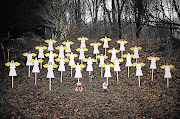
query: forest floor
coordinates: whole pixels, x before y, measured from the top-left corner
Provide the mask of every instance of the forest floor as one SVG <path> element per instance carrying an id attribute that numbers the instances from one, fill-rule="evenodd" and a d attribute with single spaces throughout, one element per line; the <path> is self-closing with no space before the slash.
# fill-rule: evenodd
<path id="1" fill-rule="evenodd" d="M 135 45 L 143 47 L 139 53 L 140 57 L 139 61 L 147 64 L 142 68 L 143 72 L 143 76 L 141 78 L 141 87 L 138 87 L 138 81 L 135 75 L 135 67 L 130 67 L 130 78 L 127 77 L 127 67 L 125 67 L 125 60 L 121 65 L 121 70 L 119 73 L 119 82 L 116 81 L 116 73 L 111 69 L 112 76 L 109 80 L 109 85 L 108 90 L 104 90 L 102 87 L 103 82 L 105 82 L 107 78 L 101 78 L 100 69 L 96 63 L 93 64 L 94 71 L 93 72 L 93 79 L 89 81 L 88 74 L 84 69 L 82 72 L 83 77 L 80 81 L 84 90 L 80 93 L 75 91 L 77 81 L 74 77 L 70 77 L 70 67 L 66 65 L 66 72 L 63 72 L 63 82 L 60 84 L 60 73 L 55 69 L 54 71 L 55 75 L 55 79 L 52 79 L 52 90 L 48 91 L 49 79 L 46 79 L 47 69 L 43 68 L 38 76 L 37 85 L 34 84 L 34 74 L 31 74 L 31 77 L 28 77 L 28 68 L 26 65 L 25 67 L 26 59 L 22 54 L 30 50 L 36 54 L 39 52 L 34 48 L 42 43 L 42 44 L 47 46 L 46 42 L 36 39 L 29 38 L 25 39 L 20 39 L 14 40 L 12 39 L 4 43 L 4 48 L 13 47 L 10 51 L 10 58 L 22 64 L 16 69 L 18 75 L 14 81 L 14 88 L 11 88 L 11 77 L 8 76 L 9 68 L 4 66 L 5 60 L 0 63 L 1 70 L 0 73 L 1 76 L 0 81 L 0 118 L 5 119 L 22 119 L 38 118 L 42 119 L 49 118 L 49 119 L 56 118 L 68 118 L 72 119 L 79 118 L 120 119 L 142 119 L 140 118 L 153 119 L 161 118 L 168 119 L 173 119 L 180 118 L 180 62 L 176 62 L 175 68 L 171 70 L 173 78 L 170 81 L 170 87 L 166 88 L 166 79 L 164 79 L 164 70 L 160 69 L 160 66 L 165 64 L 164 56 L 166 56 L 165 43 L 160 40 L 150 39 L 128 40 L 125 53 L 129 52 L 134 53 L 129 49 Z M 154 81 L 151 81 L 151 70 L 149 69 L 150 61 L 146 59 L 148 56 L 152 56 L 152 53 L 161 58 L 157 63 L 157 69 L 154 73 Z M 90 39 L 86 42 L 87 48 L 90 50 L 85 53 L 86 57 L 90 56 L 95 57 L 92 53 L 94 49 L 89 44 L 95 41 Z M 72 41 L 76 43 L 71 46 L 73 53 L 80 54 L 74 50 L 80 46 L 80 41 L 76 40 Z M 117 44 L 115 40 L 109 42 L 110 49 L 115 48 L 119 49 L 119 44 Z M 104 49 L 100 45 L 99 49 L 101 53 L 104 53 Z M 58 41 L 54 46 L 60 45 L 62 41 Z M 47 57 L 43 63 L 44 64 L 48 62 Z M 111 55 L 107 53 L 109 61 Z M 120 58 L 120 52 L 116 55 Z M 59 53 L 56 49 L 55 53 Z M 77 57 L 75 61 L 79 61 Z M 102 43 L 99 39 L 97 41 Z M 131 61 L 135 63 L 135 60 Z"/>

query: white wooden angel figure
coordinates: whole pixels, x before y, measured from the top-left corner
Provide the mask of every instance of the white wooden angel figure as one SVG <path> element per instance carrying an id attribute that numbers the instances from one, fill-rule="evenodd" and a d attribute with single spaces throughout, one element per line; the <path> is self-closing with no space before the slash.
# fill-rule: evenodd
<path id="1" fill-rule="evenodd" d="M 123 40 L 119 40 L 116 42 L 120 44 L 120 48 L 119 51 L 121 51 L 121 59 L 123 59 L 123 51 L 125 51 L 125 44 L 129 43 L 128 42 L 122 39 Z"/>
<path id="2" fill-rule="evenodd" d="M 80 52 L 79 59 L 80 61 L 81 59 L 81 64 L 83 64 L 83 60 L 85 59 L 84 51 L 88 51 L 88 49 L 86 48 L 80 47 L 82 48 L 78 48 L 75 50 Z"/>
<path id="3" fill-rule="evenodd" d="M 77 54 L 73 54 L 73 52 L 70 53 L 72 54 L 68 53 L 67 52 L 66 56 L 69 57 L 69 65 L 71 68 L 71 78 L 72 76 L 72 67 L 71 66 L 76 63 L 75 62 L 74 58 L 79 56 Z"/>
<path id="4" fill-rule="evenodd" d="M 136 56 L 132 58 L 136 59 L 136 64 L 137 62 L 138 57 L 139 59 L 139 53 L 138 53 L 140 49 L 141 51 L 142 47 L 138 47 L 136 46 L 129 49 L 133 51 L 134 51 L 134 56 Z"/>
<path id="5" fill-rule="evenodd" d="M 124 54 L 123 57 L 126 58 L 126 65 L 124 66 L 128 67 L 128 79 L 129 77 L 129 67 L 133 66 L 132 65 L 131 59 L 135 56 L 129 53 L 128 54 Z"/>
<path id="6" fill-rule="evenodd" d="M 92 60 L 90 56 L 87 60 L 87 58 L 82 61 L 87 62 L 87 63 L 86 71 L 89 71 L 89 75 L 91 75 L 91 73 L 93 70 L 93 65 L 92 67 L 93 62 L 96 62 L 96 60 L 92 58 Z"/>
<path id="7" fill-rule="evenodd" d="M 153 75 L 154 69 L 157 69 L 156 65 L 156 61 L 161 59 L 159 57 L 155 57 L 155 55 L 151 56 L 153 57 L 149 57 L 146 59 L 151 60 L 150 70 L 151 68 L 152 70 L 152 76 L 151 80 L 153 81 Z"/>
<path id="8" fill-rule="evenodd" d="M 108 52 L 112 54 L 111 56 L 111 60 L 116 58 L 116 53 L 119 53 L 119 50 L 116 50 L 114 47 L 113 49 L 108 51 Z"/>
<path id="9" fill-rule="evenodd" d="M 170 70 L 174 68 L 176 66 L 170 65 L 169 66 L 167 62 L 166 65 L 162 65 L 161 68 L 164 69 L 165 69 L 165 73 L 164 78 L 167 78 L 167 88 L 169 88 L 169 79 L 173 77 L 172 76 Z"/>
<path id="10" fill-rule="evenodd" d="M 71 46 L 73 43 L 74 45 L 74 42 L 67 40 L 68 41 L 61 43 L 66 46 L 67 49 L 65 51 L 66 53 L 70 53 L 71 51 L 70 45 Z"/>
<path id="11" fill-rule="evenodd" d="M 66 48 L 68 47 L 64 47 L 62 44 L 59 48 L 59 46 L 55 48 L 60 51 L 59 52 L 58 58 L 64 58 L 64 50 L 68 49 Z"/>
<path id="12" fill-rule="evenodd" d="M 101 67 L 105 67 L 105 71 L 104 76 L 105 77 L 107 78 L 107 86 L 108 84 L 108 78 L 110 78 L 111 76 L 110 68 L 113 68 L 115 66 L 113 64 L 109 64 L 107 61 L 107 64 L 102 64 Z"/>
<path id="13" fill-rule="evenodd" d="M 32 73 L 35 73 L 35 86 L 37 82 L 37 73 L 40 73 L 39 67 L 39 63 L 42 63 L 43 61 L 44 60 L 40 59 L 35 58 L 35 59 L 36 60 L 32 59 L 29 61 L 33 63 L 33 66 Z"/>
<path id="14" fill-rule="evenodd" d="M 42 60 L 44 57 L 44 50 L 48 49 L 47 48 L 46 46 L 39 45 L 41 46 L 36 46 L 35 49 L 39 51 L 38 56 L 38 58 Z M 40 64 L 40 68 L 42 69 L 42 61 Z"/>
<path id="15" fill-rule="evenodd" d="M 105 56 L 106 54 L 106 49 L 109 48 L 108 41 L 111 41 L 111 39 L 106 37 L 104 38 L 99 39 L 104 42 L 103 47 L 104 49 L 105 47 Z"/>
<path id="16" fill-rule="evenodd" d="M 55 70 L 53 69 L 58 67 L 58 65 L 54 64 L 51 63 L 53 62 L 49 62 L 48 64 L 43 65 L 45 69 L 46 67 L 48 71 L 47 74 L 47 78 L 49 78 L 49 91 L 51 91 L 51 79 L 54 78 L 55 78 L 53 70 Z"/>
<path id="17" fill-rule="evenodd" d="M 136 76 L 138 76 L 138 80 L 139 86 L 140 88 L 140 76 L 143 76 L 142 69 L 141 71 L 142 66 L 146 66 L 145 65 L 142 61 L 140 64 L 138 60 L 138 63 L 133 63 L 132 66 L 136 67 Z"/>
<path id="18" fill-rule="evenodd" d="M 54 40 L 50 39 L 51 40 L 45 40 L 46 43 L 48 43 L 48 49 L 46 50 L 50 51 L 53 51 L 54 50 L 53 45 L 53 44 L 57 42 L 58 41 Z"/>
<path id="19" fill-rule="evenodd" d="M 29 61 L 32 59 L 32 58 L 36 56 L 36 54 L 35 53 L 31 53 L 31 51 L 28 52 L 30 53 L 24 53 L 23 56 L 27 57 L 26 67 L 27 66 L 29 66 L 28 77 L 30 77 L 30 66 L 33 66 L 33 63 Z"/>
<path id="20" fill-rule="evenodd" d="M 65 62 L 69 62 L 69 60 L 65 58 L 56 58 L 58 59 L 54 59 L 58 62 L 59 62 L 59 66 L 58 71 L 62 72 L 61 73 L 61 84 L 62 82 L 62 75 L 63 71 L 66 71 L 65 66 Z"/>
<path id="21" fill-rule="evenodd" d="M 46 53 L 45 56 L 48 57 L 49 57 L 49 59 L 48 64 L 50 61 L 53 65 L 54 63 L 54 57 L 55 57 L 59 56 L 55 53 L 52 52 L 54 51 L 50 51 L 50 53 Z"/>
<path id="22" fill-rule="evenodd" d="M 97 59 L 100 59 L 99 67 L 101 67 L 101 77 L 103 77 L 103 67 L 100 66 L 103 64 L 104 64 L 104 60 L 108 58 L 108 56 L 101 54 L 101 56 L 99 55 L 98 54 Z"/>
<path id="23" fill-rule="evenodd" d="M 120 66 L 120 62 L 124 62 L 123 61 L 122 59 L 118 59 L 118 57 L 116 57 L 116 58 L 111 60 L 112 63 L 113 61 L 114 65 L 114 71 L 118 72 L 117 73 L 117 82 L 119 82 L 118 73 L 120 70 L 121 72 Z"/>
<path id="24" fill-rule="evenodd" d="M 93 54 L 95 54 L 96 56 L 96 63 L 97 65 L 97 54 L 99 54 L 99 51 L 98 46 L 102 45 L 100 44 L 102 43 L 98 43 L 97 42 L 89 44 L 94 47 Z"/>
<path id="25" fill-rule="evenodd" d="M 75 64 L 70 67 L 75 68 L 75 78 L 78 78 L 78 83 L 80 83 L 79 80 L 79 78 L 82 78 L 82 73 L 81 72 L 82 68 L 85 68 L 85 65 L 81 64 L 80 63 L 80 66 L 78 62 L 77 65 Z"/>
<path id="26" fill-rule="evenodd" d="M 13 79 L 14 81 L 14 76 L 18 76 L 17 75 L 15 68 L 21 64 L 17 62 L 14 62 L 14 60 L 10 60 L 12 61 L 5 64 L 5 65 L 10 67 L 9 77 L 10 76 L 12 76 L 12 89 L 13 87 L 13 81 L 14 83 Z"/>
<path id="27" fill-rule="evenodd" d="M 81 37 L 80 37 L 77 39 L 81 41 L 81 43 L 80 47 L 86 48 L 86 46 L 85 41 L 89 39 L 88 38 L 83 36 Z"/>

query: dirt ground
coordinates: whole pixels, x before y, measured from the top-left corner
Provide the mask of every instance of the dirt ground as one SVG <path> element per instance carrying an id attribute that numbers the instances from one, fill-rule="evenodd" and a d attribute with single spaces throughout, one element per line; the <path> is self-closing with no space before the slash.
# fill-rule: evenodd
<path id="1" fill-rule="evenodd" d="M 63 83 L 60 83 L 60 73 L 55 69 L 54 71 L 55 75 L 55 79 L 52 79 L 52 90 L 48 91 L 49 79 L 46 79 L 47 69 L 43 68 L 38 75 L 37 85 L 34 84 L 34 74 L 31 74 L 31 78 L 28 78 L 28 68 L 26 65 L 25 67 L 26 59 L 22 54 L 31 50 L 32 52 L 39 53 L 35 48 L 36 46 L 42 44 L 46 46 L 48 45 L 43 40 L 39 40 L 30 38 L 25 39 L 21 38 L 16 40 L 10 40 L 3 43 L 5 48 L 13 47 L 10 51 L 10 58 L 22 64 L 16 69 L 18 75 L 14 80 L 14 89 L 11 88 L 11 77 L 8 76 L 9 68 L 4 66 L 5 62 L 2 58 L 0 65 L 1 69 L 0 74 L 1 75 L 0 82 L 0 117 L 3 119 L 28 119 L 32 118 L 34 119 L 38 118 L 43 119 L 47 118 L 51 119 L 58 118 L 68 118 L 72 119 L 79 118 L 120 119 L 140 119 L 144 118 L 149 119 L 156 119 L 160 118 L 169 119 L 174 119 L 179 118 L 180 106 L 180 62 L 176 62 L 175 68 L 171 70 L 173 78 L 170 81 L 170 87 L 166 88 L 166 79 L 164 79 L 164 71 L 159 67 L 165 64 L 164 58 L 166 55 L 165 45 L 161 40 L 149 39 L 142 39 L 134 40 L 128 39 L 128 42 L 125 53 L 129 52 L 134 53 L 129 49 L 135 45 L 143 47 L 139 53 L 140 57 L 139 61 L 143 61 L 146 65 L 142 68 L 143 72 L 143 76 L 141 78 L 141 87 L 138 87 L 138 81 L 135 75 L 135 67 L 130 67 L 130 78 L 127 77 L 127 67 L 125 67 L 125 60 L 121 65 L 121 70 L 119 73 L 119 82 L 116 81 L 116 73 L 111 69 L 112 76 L 109 80 L 109 85 L 108 90 L 104 90 L 102 87 L 103 82 L 105 82 L 107 78 L 101 78 L 100 69 L 96 63 L 93 64 L 94 71 L 92 80 L 89 78 L 88 73 L 84 69 L 82 72 L 83 77 L 80 81 L 84 90 L 80 93 L 75 91 L 77 80 L 73 77 L 70 77 L 70 67 L 66 65 L 66 70 L 68 71 L 63 72 Z M 150 61 L 146 59 L 148 56 L 152 56 L 152 52 L 162 59 L 157 62 L 157 69 L 154 73 L 154 81 L 151 81 L 151 70 L 149 69 Z M 86 43 L 88 50 L 85 54 L 87 58 L 89 56 L 96 58 L 93 54 L 93 47 L 88 45 L 96 40 L 89 39 Z M 80 41 L 74 39 L 73 42 L 76 42 L 71 46 L 73 53 L 80 54 L 74 50 L 80 47 Z M 116 43 L 116 39 L 109 42 L 110 49 L 115 48 L 119 49 L 119 44 Z M 100 45 L 99 49 L 101 53 L 104 53 L 104 49 Z M 63 41 L 58 41 L 54 46 L 60 45 Z M 48 59 L 47 57 L 43 63 L 43 64 L 47 63 Z M 111 55 L 107 53 L 109 61 Z M 120 52 L 116 55 L 120 58 Z M 102 43 L 98 38 L 97 41 Z M 56 49 L 55 53 L 59 53 Z M 75 61 L 79 61 L 77 57 Z M 74 77 L 74 68 L 73 70 L 73 75 Z M 46 54 L 49 51 L 45 51 Z M 135 60 L 131 61 L 135 63 Z"/>

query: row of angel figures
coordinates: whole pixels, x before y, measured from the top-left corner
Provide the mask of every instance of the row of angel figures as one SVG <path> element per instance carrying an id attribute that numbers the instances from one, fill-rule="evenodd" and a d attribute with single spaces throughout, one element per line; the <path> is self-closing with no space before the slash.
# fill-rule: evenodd
<path id="1" fill-rule="evenodd" d="M 140 50 L 143 48 L 135 46 L 130 49 L 134 51 L 134 55 L 129 53 L 124 55 L 123 56 L 123 51 L 125 51 L 125 47 L 123 46 L 128 42 L 124 40 L 120 40 L 116 42 L 121 44 L 120 45 L 120 49 L 118 50 L 114 48 L 113 49 L 108 51 L 108 52 L 112 54 L 111 57 L 111 62 L 113 62 L 113 64 L 108 64 L 110 63 L 105 64 L 104 61 L 108 58 L 107 56 L 102 54 L 98 56 L 99 52 L 98 46 L 102 45 L 101 44 L 96 42 L 89 44 L 94 47 L 93 55 L 94 54 L 96 55 L 96 59 L 94 59 L 90 57 L 87 59 L 85 57 L 84 51 L 89 51 L 86 47 L 85 40 L 89 39 L 85 37 L 82 37 L 77 39 L 82 41 L 81 42 L 80 48 L 77 48 L 76 51 L 80 52 L 79 56 L 79 60 L 81 60 L 81 64 L 77 63 L 77 65 L 75 65 L 75 57 L 78 57 L 78 55 L 71 52 L 71 48 L 69 47 L 74 43 L 71 41 L 66 40 L 68 41 L 61 43 L 64 44 L 55 48 L 60 51 L 58 56 L 56 53 L 53 53 L 54 48 L 53 47 L 53 43 L 56 43 L 57 41 L 50 39 L 51 40 L 47 40 L 44 42 L 48 43 L 48 47 L 40 45 L 34 48 L 38 50 L 39 51 L 38 56 L 39 59 L 35 58 L 35 60 L 32 58 L 37 56 L 36 55 L 35 53 L 28 52 L 30 53 L 24 53 L 23 55 L 27 57 L 27 60 L 26 65 L 29 66 L 29 72 L 28 74 L 30 78 L 30 66 L 34 66 L 32 72 L 35 73 L 35 85 L 36 83 L 36 74 L 40 72 L 39 68 L 39 64 L 40 62 L 40 67 L 42 70 L 42 64 L 44 56 L 44 51 L 46 49 L 50 51 L 50 53 L 46 53 L 45 56 L 50 58 L 49 59 L 48 64 L 43 65 L 48 70 L 47 74 L 47 78 L 52 79 L 50 78 L 55 78 L 54 75 L 53 70 L 58 67 L 58 65 L 56 65 L 54 61 L 54 57 L 59 57 L 55 60 L 60 63 L 59 64 L 59 65 L 58 71 L 61 71 L 61 83 L 62 81 L 62 71 L 66 71 L 65 66 L 65 62 L 69 62 L 69 66 L 71 67 L 71 78 L 72 76 L 72 68 L 75 68 L 76 72 L 75 73 L 75 78 L 78 78 L 78 84 L 79 82 L 79 78 L 82 78 L 81 69 L 85 67 L 85 65 L 83 65 L 83 61 L 88 63 L 87 64 L 86 71 L 90 71 L 89 72 L 90 75 L 93 70 L 93 65 L 92 67 L 93 61 L 97 63 L 97 59 L 101 60 L 99 61 L 99 67 L 101 67 L 101 77 L 103 77 L 103 68 L 106 68 L 105 69 L 104 77 L 108 78 L 106 84 L 108 85 L 108 79 L 110 76 L 111 77 L 110 67 L 113 68 L 114 66 L 114 71 L 118 72 L 117 73 L 117 81 L 119 81 L 118 74 L 119 71 L 121 71 L 120 66 L 120 62 L 123 62 L 123 57 L 126 58 L 126 65 L 124 65 L 128 67 L 128 78 L 129 76 L 129 67 L 133 66 L 136 67 L 136 76 L 138 76 L 139 85 L 140 87 L 140 78 L 143 74 L 140 66 L 144 66 L 146 64 L 137 62 L 138 57 L 139 58 L 138 50 Z M 152 69 L 152 81 L 153 79 L 153 72 L 155 68 L 156 70 L 156 60 L 160 60 L 160 58 L 154 56 L 152 57 L 148 57 L 148 60 L 152 60 L 151 61 L 150 69 Z M 171 65 L 166 64 L 168 65 L 164 65 L 160 68 L 165 69 L 165 74 L 164 78 L 168 79 L 172 77 L 169 69 L 174 67 L 175 66 Z M 105 55 L 106 53 L 106 48 L 109 48 L 108 43 L 108 41 L 111 41 L 111 39 L 106 37 L 101 39 L 101 41 L 105 41 L 104 42 L 103 48 L 105 48 Z M 6 66 L 10 66 L 10 72 L 14 71 L 13 75 L 9 73 L 9 76 L 17 76 L 15 72 L 15 66 L 12 67 L 9 65 L 14 63 L 12 62 L 7 64 Z M 120 58 L 118 59 L 116 55 L 117 52 L 118 54 L 121 50 L 121 60 Z M 131 58 L 135 58 L 136 59 L 136 63 L 132 64 L 131 59 Z M 65 59 L 65 55 L 68 57 L 66 58 Z M 67 54 L 63 54 L 65 53 L 63 52 L 67 53 Z"/>

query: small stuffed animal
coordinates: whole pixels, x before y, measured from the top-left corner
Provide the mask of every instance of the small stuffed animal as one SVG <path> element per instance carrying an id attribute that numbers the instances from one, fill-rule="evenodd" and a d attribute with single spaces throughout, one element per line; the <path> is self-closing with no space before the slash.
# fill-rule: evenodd
<path id="1" fill-rule="evenodd" d="M 81 92 L 83 91 L 82 84 L 83 83 L 77 83 L 77 86 L 75 90 L 77 93 L 78 91 Z"/>

